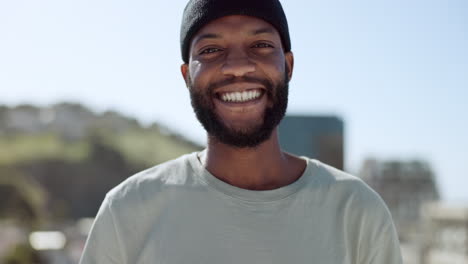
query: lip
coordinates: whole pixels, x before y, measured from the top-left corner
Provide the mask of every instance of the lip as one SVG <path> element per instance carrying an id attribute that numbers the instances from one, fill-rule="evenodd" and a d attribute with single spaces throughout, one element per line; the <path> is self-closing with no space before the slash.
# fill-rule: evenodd
<path id="1" fill-rule="evenodd" d="M 252 104 L 254 104 L 259 101 L 265 96 L 265 92 L 262 91 L 259 97 L 254 99 L 242 102 L 234 102 L 224 101 L 217 96 L 216 95 L 215 100 L 223 104 L 230 106 L 244 106 Z"/>
<path id="2" fill-rule="evenodd" d="M 262 94 L 257 98 L 256 99 L 243 102 L 228 102 L 221 100 L 218 96 L 214 96 L 214 103 L 217 109 L 221 111 L 227 111 L 231 113 L 239 113 L 256 112 L 261 110 L 265 106 L 261 106 L 267 104 L 267 97 L 266 92 L 262 89 Z"/>
<path id="3" fill-rule="evenodd" d="M 266 90 L 264 86 L 258 83 L 244 82 L 240 82 L 236 83 L 225 85 L 219 88 L 214 90 L 213 93 L 217 95 L 224 93 L 238 92 L 242 92 L 256 89 L 265 91 Z"/>

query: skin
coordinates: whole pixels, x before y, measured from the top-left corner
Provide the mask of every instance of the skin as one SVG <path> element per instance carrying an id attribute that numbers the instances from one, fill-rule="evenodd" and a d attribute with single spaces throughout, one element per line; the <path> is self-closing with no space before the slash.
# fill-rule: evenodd
<path id="1" fill-rule="evenodd" d="M 284 52 L 280 36 L 274 27 L 262 20 L 253 17 L 236 15 L 223 17 L 204 26 L 192 39 L 190 49 L 189 62 L 181 66 L 182 75 L 188 87 L 198 87 L 192 89 L 205 89 L 210 84 L 231 77 L 252 77 L 271 80 L 274 84 L 282 81 L 287 71 L 287 78 L 291 79 L 294 59 L 292 52 Z M 221 143 L 215 138 L 208 134 L 207 150 L 204 156 L 199 157 L 201 162 L 208 171 L 220 180 L 237 187 L 252 190 L 269 190 L 288 185 L 297 180 L 305 170 L 306 162 L 302 159 L 282 151 L 279 144 L 277 128 L 275 128 L 270 138 L 254 148 L 239 148 Z M 265 95 L 256 101 L 245 103 L 227 103 L 222 101 L 217 97 L 220 93 L 258 89 L 266 89 L 257 83 L 238 82 L 215 89 L 209 99 L 213 104 L 217 114 L 225 125 L 233 129 L 241 130 L 256 126 L 263 120 L 263 114 L 266 107 L 271 105 L 271 99 Z"/>

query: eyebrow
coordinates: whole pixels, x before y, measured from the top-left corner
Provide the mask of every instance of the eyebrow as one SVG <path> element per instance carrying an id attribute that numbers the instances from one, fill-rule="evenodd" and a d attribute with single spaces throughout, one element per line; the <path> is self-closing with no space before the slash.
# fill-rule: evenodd
<path id="1" fill-rule="evenodd" d="M 274 29 L 269 27 L 267 27 L 263 28 L 257 29 L 251 32 L 250 34 L 253 35 L 257 35 L 267 33 L 272 34 L 274 33 Z"/>
<path id="2" fill-rule="evenodd" d="M 218 39 L 222 38 L 222 36 L 218 34 L 212 33 L 206 33 L 196 37 L 194 41 L 195 44 L 205 39 Z M 262 28 L 251 31 L 250 34 L 251 35 L 269 34 L 274 34 L 274 29 L 267 27 L 263 28 Z"/>
<path id="3" fill-rule="evenodd" d="M 213 33 L 206 33 L 196 37 L 194 41 L 195 44 L 199 42 L 204 39 L 217 39 L 221 38 L 221 35 Z"/>

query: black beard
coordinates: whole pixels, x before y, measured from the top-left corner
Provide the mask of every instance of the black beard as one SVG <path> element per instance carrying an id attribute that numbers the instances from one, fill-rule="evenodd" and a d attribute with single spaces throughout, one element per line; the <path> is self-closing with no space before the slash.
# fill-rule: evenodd
<path id="1" fill-rule="evenodd" d="M 189 78 L 189 87 L 192 107 L 199 121 L 205 129 L 210 137 L 220 142 L 234 147 L 243 148 L 254 148 L 270 138 L 273 131 L 278 125 L 284 116 L 287 108 L 288 98 L 288 77 L 286 73 L 284 77 L 279 83 L 275 85 L 271 82 L 267 80 L 263 80 L 246 77 L 228 79 L 221 82 L 212 84 L 202 92 L 197 92 L 202 90 L 192 86 L 192 82 Z M 241 81 L 259 83 L 263 84 L 267 91 L 264 96 L 268 96 L 268 100 L 273 102 L 272 106 L 266 108 L 263 117 L 263 122 L 259 125 L 248 129 L 238 130 L 227 127 L 220 119 L 214 110 L 214 105 L 212 101 L 212 92 L 215 88 L 233 83 Z"/>

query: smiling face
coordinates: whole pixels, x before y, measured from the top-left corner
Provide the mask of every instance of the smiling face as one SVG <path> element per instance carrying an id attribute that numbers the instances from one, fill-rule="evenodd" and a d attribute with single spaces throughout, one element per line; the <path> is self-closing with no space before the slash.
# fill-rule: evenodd
<path id="1" fill-rule="evenodd" d="M 228 16 L 213 21 L 202 28 L 193 38 L 191 42 L 189 63 L 182 65 L 182 73 L 189 89 L 195 113 L 211 138 L 235 147 L 254 147 L 268 139 L 284 115 L 287 106 L 288 82 L 292 74 L 293 58 L 292 53 L 283 51 L 280 37 L 275 28 L 265 21 L 253 17 L 243 16 Z"/>

